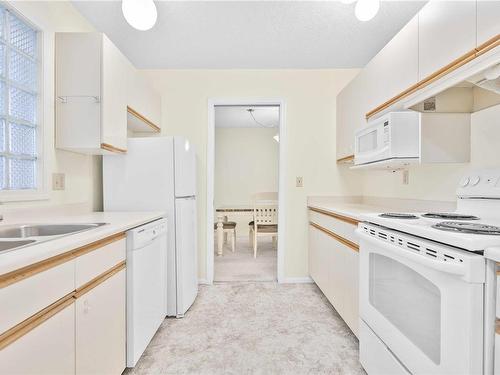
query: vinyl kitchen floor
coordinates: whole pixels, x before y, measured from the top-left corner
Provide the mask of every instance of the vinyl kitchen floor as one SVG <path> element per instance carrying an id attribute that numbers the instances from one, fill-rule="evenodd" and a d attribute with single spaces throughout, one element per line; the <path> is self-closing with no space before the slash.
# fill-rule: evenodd
<path id="1" fill-rule="evenodd" d="M 291 374 L 365 374 L 358 361 L 358 341 L 317 287 L 313 284 L 278 284 L 274 282 L 253 283 L 222 283 L 211 286 L 201 286 L 198 299 L 183 319 L 166 319 L 135 368 L 127 370 L 126 374 Z"/>
<path id="2" fill-rule="evenodd" d="M 258 241 L 258 249 L 256 258 L 253 257 L 253 248 L 249 242 L 248 236 L 237 238 L 234 254 L 231 250 L 229 243 L 224 245 L 224 249 L 223 256 L 218 256 L 214 253 L 214 281 L 277 281 L 277 253 L 276 246 L 273 245 L 270 237 L 261 237 Z M 217 242 L 215 241 L 214 247 L 215 253 L 217 250 Z"/>

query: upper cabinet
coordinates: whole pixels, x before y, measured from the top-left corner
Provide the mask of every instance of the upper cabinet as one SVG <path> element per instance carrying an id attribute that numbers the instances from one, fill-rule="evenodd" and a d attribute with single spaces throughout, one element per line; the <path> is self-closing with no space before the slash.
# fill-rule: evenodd
<path id="1" fill-rule="evenodd" d="M 95 154 L 114 152 L 122 153 L 126 151 L 127 139 L 127 82 L 130 63 L 103 33 L 56 33 L 56 147 L 63 149 L 84 153 Z"/>
<path id="2" fill-rule="evenodd" d="M 392 98 L 411 86 L 417 83 L 418 79 L 418 54 L 419 48 L 418 44 L 419 32 L 418 16 L 415 16 L 367 65 L 364 70 L 369 84 L 368 91 L 372 93 L 367 112 L 376 106 Z"/>
<path id="3" fill-rule="evenodd" d="M 500 34 L 500 1 L 482 0 L 477 0 L 477 47 L 494 37 Z"/>
<path id="4" fill-rule="evenodd" d="M 102 33 L 91 32 L 87 33 L 56 33 L 55 73 L 56 79 L 56 147 L 80 153 L 93 154 L 126 153 L 127 137 L 130 132 L 160 132 L 161 104 L 160 96 L 152 90 L 137 70 L 111 41 Z"/>
<path id="5" fill-rule="evenodd" d="M 419 80 L 426 78 L 469 52 L 472 52 L 476 46 L 476 1 L 444 1 L 434 0 L 426 4 L 419 13 L 419 53 L 418 58 Z"/>
<path id="6" fill-rule="evenodd" d="M 407 87 L 416 83 L 418 79 L 418 17 L 415 17 L 397 34 L 337 96 L 337 154 L 337 160 L 348 161 L 353 154 L 354 136 L 356 130 L 366 125 L 366 118 L 365 114 L 379 104 L 389 100 Z"/>

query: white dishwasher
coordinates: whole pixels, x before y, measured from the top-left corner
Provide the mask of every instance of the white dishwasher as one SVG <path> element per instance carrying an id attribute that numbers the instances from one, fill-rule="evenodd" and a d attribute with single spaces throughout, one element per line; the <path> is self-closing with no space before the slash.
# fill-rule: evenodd
<path id="1" fill-rule="evenodd" d="M 134 367 L 166 316 L 167 276 L 167 219 L 160 219 L 133 229 L 127 232 L 127 367 Z"/>

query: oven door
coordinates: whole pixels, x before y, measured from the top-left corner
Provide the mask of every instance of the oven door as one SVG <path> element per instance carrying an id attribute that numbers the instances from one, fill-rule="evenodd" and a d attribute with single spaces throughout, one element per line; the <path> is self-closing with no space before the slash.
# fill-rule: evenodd
<path id="1" fill-rule="evenodd" d="M 480 374 L 482 370 L 483 283 L 467 283 L 457 273 L 454 265 L 406 251 L 394 245 L 370 236 L 358 230 L 360 238 L 360 317 L 402 365 L 412 374 Z"/>
<path id="2" fill-rule="evenodd" d="M 355 139 L 355 164 L 365 164 L 383 160 L 390 158 L 390 128 L 387 122 L 380 122 L 367 127 L 357 132 Z"/>

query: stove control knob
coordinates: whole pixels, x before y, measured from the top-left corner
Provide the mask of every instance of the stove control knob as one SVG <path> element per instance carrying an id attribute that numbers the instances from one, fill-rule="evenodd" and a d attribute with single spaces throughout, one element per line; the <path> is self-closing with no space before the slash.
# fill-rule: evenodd
<path id="1" fill-rule="evenodd" d="M 476 186 L 480 181 L 480 176 L 473 176 L 470 180 L 471 187 L 472 186 Z"/>
<path id="2" fill-rule="evenodd" d="M 465 187 L 469 185 L 470 179 L 469 177 L 465 177 L 461 180 L 460 185 L 461 187 Z"/>

